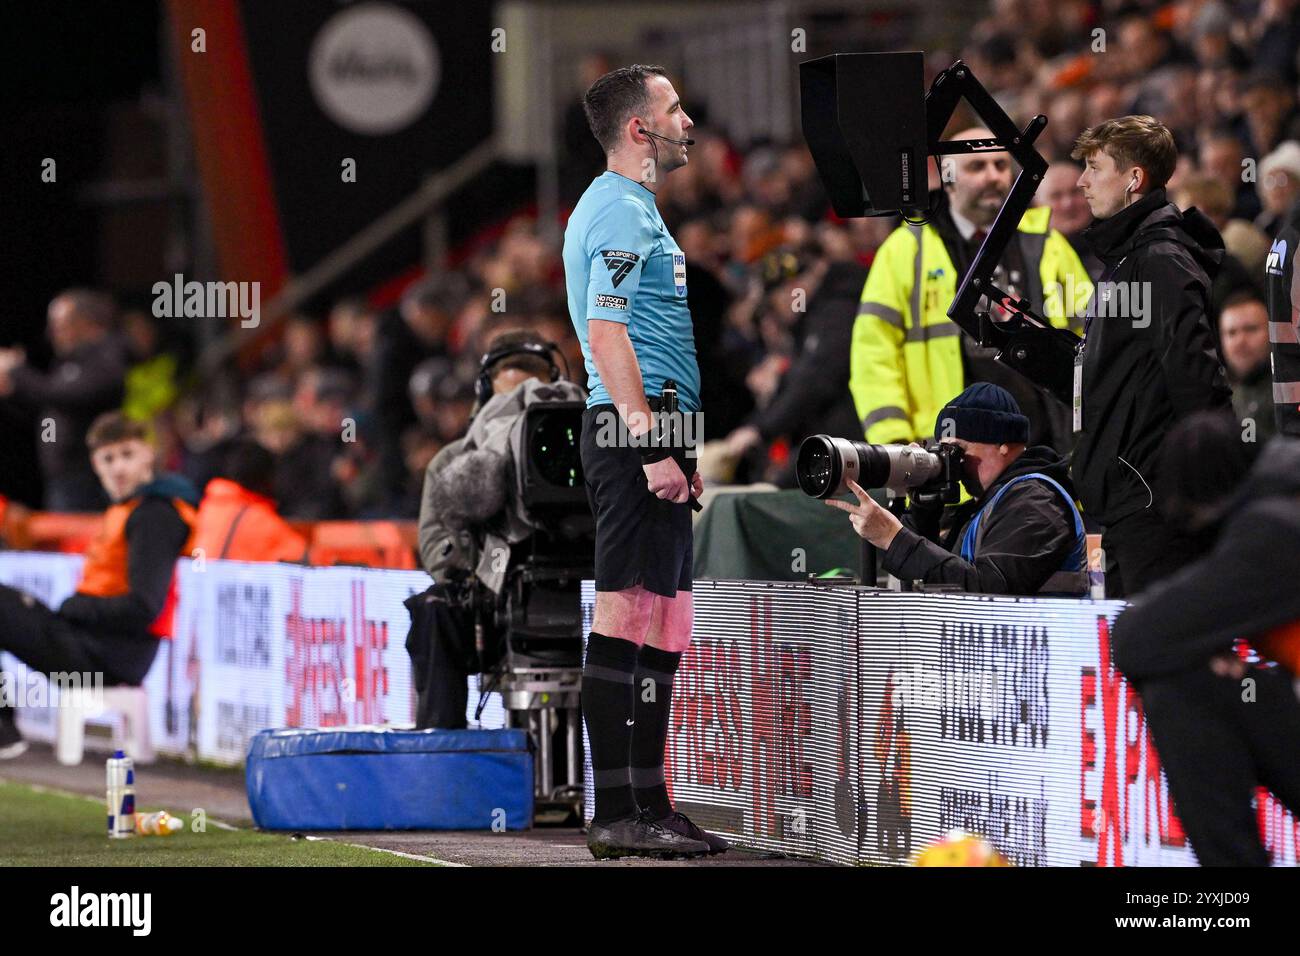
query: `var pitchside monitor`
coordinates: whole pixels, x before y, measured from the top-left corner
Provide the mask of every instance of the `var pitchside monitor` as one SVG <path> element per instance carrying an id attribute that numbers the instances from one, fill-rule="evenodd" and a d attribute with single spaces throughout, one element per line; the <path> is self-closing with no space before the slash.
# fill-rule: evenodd
<path id="1" fill-rule="evenodd" d="M 927 204 L 927 138 L 923 54 L 919 52 L 836 54 L 800 64 L 802 130 L 836 214 L 846 218 L 898 213 L 921 216 Z"/>

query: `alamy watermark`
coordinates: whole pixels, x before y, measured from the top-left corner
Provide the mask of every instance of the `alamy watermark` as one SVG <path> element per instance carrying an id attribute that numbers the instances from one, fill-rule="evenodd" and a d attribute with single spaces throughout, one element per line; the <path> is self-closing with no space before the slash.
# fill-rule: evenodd
<path id="1" fill-rule="evenodd" d="M 696 458 L 703 434 L 703 416 L 701 412 L 676 412 L 652 411 L 648 413 L 619 405 L 616 410 L 604 410 L 596 415 L 596 446 L 602 448 L 616 448 L 621 447 L 644 448 L 660 447 L 684 450 L 686 457 Z"/>
<path id="2" fill-rule="evenodd" d="M 153 298 L 152 313 L 157 318 L 205 317 L 239 318 L 242 328 L 256 328 L 260 321 L 260 282 L 185 281 L 184 276 L 177 272 L 172 282 L 160 281 L 152 285 Z"/>
<path id="3" fill-rule="evenodd" d="M 927 668 L 917 663 L 910 670 L 900 670 L 895 674 L 891 702 L 896 707 L 904 706 L 916 709 L 938 710 L 944 707 L 956 706 L 976 709 L 982 718 L 991 719 L 997 712 L 997 676 L 995 670 L 972 670 Z"/>
<path id="4" fill-rule="evenodd" d="M 50 926 L 60 928 L 113 927 L 130 929 L 135 937 L 149 936 L 151 932 L 152 893 L 146 892 L 81 892 L 79 885 L 72 885 L 69 891 L 57 893 L 50 897 Z"/>
<path id="5" fill-rule="evenodd" d="M 1100 281 L 1096 286 L 1094 316 L 1099 317 L 1128 318 L 1133 319 L 1133 328 L 1147 328 L 1151 321 L 1151 305 L 1152 299 L 1150 282 L 1127 281 L 1122 282 Z"/>
<path id="6" fill-rule="evenodd" d="M 48 676 L 36 671 L 28 671 L 22 676 L 8 670 L 0 670 L 0 706 L 24 708 L 44 708 L 50 706 L 103 707 L 104 677 L 103 672 L 51 672 Z"/>
<path id="7" fill-rule="evenodd" d="M 1072 272 L 1066 276 L 1066 283 L 1057 282 L 1049 285 L 1044 290 L 1045 310 L 1050 314 L 1066 313 L 1082 317 L 1091 301 L 1095 303 L 1091 313 L 1097 318 L 1132 318 L 1134 328 L 1147 328 L 1151 323 L 1152 294 L 1151 283 L 1147 281 L 1100 281 L 1095 284 L 1085 280 L 1077 280 Z"/>

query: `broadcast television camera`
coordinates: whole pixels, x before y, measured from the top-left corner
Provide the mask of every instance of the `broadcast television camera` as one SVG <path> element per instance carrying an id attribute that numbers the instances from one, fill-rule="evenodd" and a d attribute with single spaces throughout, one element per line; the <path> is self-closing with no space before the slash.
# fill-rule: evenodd
<path id="1" fill-rule="evenodd" d="M 552 381 L 526 380 L 510 392 L 492 396 L 481 407 L 460 446 L 443 450 L 447 462 L 431 464 L 420 536 L 430 544 L 426 566 L 437 582 L 411 612 L 425 614 L 421 621 L 437 620 L 458 656 L 453 667 L 478 676 L 479 699 L 473 719 L 481 719 L 489 692 L 499 692 L 509 726 L 529 728 L 536 750 L 536 792 L 537 800 L 570 808 L 580 802 L 581 756 L 580 686 L 584 627 L 580 587 L 594 570 L 594 521 L 586 494 L 580 447 L 586 392 L 578 386 L 558 378 Z M 433 712 L 432 695 L 447 693 L 445 684 L 427 681 L 417 708 L 420 713 Z"/>
<path id="2" fill-rule="evenodd" d="M 801 444 L 796 463 L 796 476 L 800 489 L 809 496 L 821 499 L 849 493 L 848 480 L 852 480 L 865 489 L 883 488 L 895 499 L 909 494 L 914 503 L 925 505 L 935 503 L 954 504 L 960 501 L 963 451 L 959 446 L 951 443 L 933 442 L 927 448 L 914 445 L 872 444 L 820 434 L 806 438 Z"/>

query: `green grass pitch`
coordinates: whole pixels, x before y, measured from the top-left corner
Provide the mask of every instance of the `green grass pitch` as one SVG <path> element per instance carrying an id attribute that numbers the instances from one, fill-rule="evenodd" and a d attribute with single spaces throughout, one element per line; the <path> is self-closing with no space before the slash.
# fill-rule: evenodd
<path id="1" fill-rule="evenodd" d="M 190 819 L 185 818 L 186 829 L 167 837 L 137 837 L 111 841 L 106 835 L 105 804 L 74 795 L 35 790 L 28 786 L 0 781 L 0 866 L 293 866 L 422 866 L 428 863 L 326 840 L 293 839 L 289 834 L 262 833 L 249 829 L 229 830 L 208 824 L 205 832 L 190 832 Z M 159 808 L 139 807 L 143 812 Z"/>

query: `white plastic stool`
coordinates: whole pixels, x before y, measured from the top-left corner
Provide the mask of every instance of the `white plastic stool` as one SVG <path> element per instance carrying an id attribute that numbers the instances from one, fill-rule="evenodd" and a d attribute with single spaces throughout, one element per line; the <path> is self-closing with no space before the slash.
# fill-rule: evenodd
<path id="1" fill-rule="evenodd" d="M 142 687 L 114 686 L 104 688 L 99 692 L 86 688 L 62 690 L 58 703 L 56 757 L 62 765 L 76 765 L 81 763 L 84 755 L 85 724 L 87 720 L 108 713 L 113 715 L 113 748 L 122 750 L 138 764 L 152 763 L 155 757 L 150 740 L 148 698 L 147 691 Z"/>

